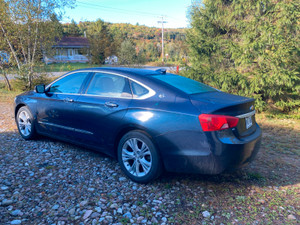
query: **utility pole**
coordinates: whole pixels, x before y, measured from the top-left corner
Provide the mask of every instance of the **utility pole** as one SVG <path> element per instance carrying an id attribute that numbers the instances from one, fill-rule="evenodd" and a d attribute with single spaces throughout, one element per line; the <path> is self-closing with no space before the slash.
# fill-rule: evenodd
<path id="1" fill-rule="evenodd" d="M 164 64 L 164 23 L 168 23 L 165 21 L 164 22 L 164 18 L 165 17 L 161 16 L 161 21 L 159 21 L 157 22 L 162 24 L 162 61 Z"/>

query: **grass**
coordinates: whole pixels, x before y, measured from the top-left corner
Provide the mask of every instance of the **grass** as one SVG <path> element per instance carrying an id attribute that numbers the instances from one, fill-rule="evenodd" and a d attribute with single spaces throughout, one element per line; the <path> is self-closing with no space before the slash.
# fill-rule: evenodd
<path id="1" fill-rule="evenodd" d="M 4 88 L 0 88 L 0 102 L 5 102 L 12 103 L 14 99 L 17 95 L 21 93 L 21 91 L 9 91 Z M 1 87 L 1 83 L 0 81 L 0 85 Z"/>
<path id="2" fill-rule="evenodd" d="M 38 73 L 57 72 L 67 72 L 73 70 L 86 68 L 95 67 L 103 67 L 104 65 L 93 64 L 83 63 L 60 63 L 46 64 L 43 63 L 35 65 L 34 70 L 34 71 Z M 13 67 L 9 68 L 9 74 L 17 74 L 17 69 Z"/>
<path id="3" fill-rule="evenodd" d="M 53 64 L 47 64 L 49 65 L 44 64 L 38 65 L 35 67 L 35 71 L 38 72 L 64 72 L 79 69 L 94 67 L 101 67 L 104 65 L 99 65 L 83 63 L 55 63 Z"/>

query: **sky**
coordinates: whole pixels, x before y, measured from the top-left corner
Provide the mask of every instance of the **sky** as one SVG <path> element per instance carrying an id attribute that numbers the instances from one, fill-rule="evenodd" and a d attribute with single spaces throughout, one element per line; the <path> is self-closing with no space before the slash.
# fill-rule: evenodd
<path id="1" fill-rule="evenodd" d="M 98 19 L 102 19 L 106 22 L 117 23 L 127 23 L 143 25 L 151 27 L 161 27 L 161 23 L 157 22 L 163 19 L 160 17 L 164 15 L 164 20 L 168 23 L 164 23 L 164 27 L 169 28 L 182 28 L 188 27 L 189 21 L 188 23 L 187 14 L 188 8 L 191 4 L 192 0 L 77 0 L 74 9 L 66 8 L 62 21 L 64 23 L 70 22 L 73 18 L 77 23 L 81 21 L 94 21 Z"/>

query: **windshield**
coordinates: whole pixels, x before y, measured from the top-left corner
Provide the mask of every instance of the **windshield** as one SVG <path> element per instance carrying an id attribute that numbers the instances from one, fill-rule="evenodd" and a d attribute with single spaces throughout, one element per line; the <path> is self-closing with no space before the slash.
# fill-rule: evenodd
<path id="1" fill-rule="evenodd" d="M 171 74 L 166 74 L 164 75 L 153 75 L 153 77 L 166 83 L 188 94 L 195 94 L 200 93 L 217 91 L 217 90 L 204 84 L 188 78 L 182 76 Z"/>

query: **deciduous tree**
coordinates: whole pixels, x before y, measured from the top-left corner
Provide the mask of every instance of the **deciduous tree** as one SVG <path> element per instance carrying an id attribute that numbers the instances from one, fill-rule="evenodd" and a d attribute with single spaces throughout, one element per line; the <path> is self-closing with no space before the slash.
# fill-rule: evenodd
<path id="1" fill-rule="evenodd" d="M 43 51 L 47 50 L 54 42 L 55 37 L 58 36 L 56 24 L 51 21 L 51 17 L 58 12 L 63 13 L 61 10 L 66 6 L 71 6 L 74 0 L 4 0 L 0 0 L 0 34 L 4 39 L 9 49 L 11 56 L 14 60 L 14 62 L 19 71 L 21 76 L 27 81 L 27 87 L 32 89 L 33 69 L 35 64 L 40 58 Z"/>

